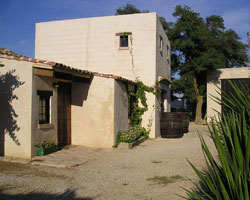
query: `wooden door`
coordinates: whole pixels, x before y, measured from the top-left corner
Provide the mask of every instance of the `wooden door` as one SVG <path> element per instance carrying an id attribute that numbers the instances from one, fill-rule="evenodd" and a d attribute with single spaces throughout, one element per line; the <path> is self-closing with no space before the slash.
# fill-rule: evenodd
<path id="1" fill-rule="evenodd" d="M 58 89 L 58 146 L 60 147 L 71 144 L 71 84 L 69 83 L 61 83 L 60 81 Z"/>

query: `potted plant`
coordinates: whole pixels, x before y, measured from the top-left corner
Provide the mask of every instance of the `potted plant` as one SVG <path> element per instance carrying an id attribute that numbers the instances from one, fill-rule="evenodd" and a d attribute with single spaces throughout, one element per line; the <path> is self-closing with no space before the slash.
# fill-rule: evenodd
<path id="1" fill-rule="evenodd" d="M 43 141 L 36 144 L 37 149 L 38 147 L 37 151 L 37 155 L 39 156 L 43 156 L 57 151 L 57 147 L 58 147 L 57 143 L 54 141 Z"/>

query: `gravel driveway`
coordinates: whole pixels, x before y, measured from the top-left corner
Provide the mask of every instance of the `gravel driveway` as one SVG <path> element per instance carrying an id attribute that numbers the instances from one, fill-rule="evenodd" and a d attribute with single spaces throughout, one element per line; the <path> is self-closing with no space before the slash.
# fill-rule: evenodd
<path id="1" fill-rule="evenodd" d="M 214 152 L 213 144 L 208 136 L 207 127 L 191 124 L 189 133 L 185 134 L 183 138 L 177 139 L 162 139 L 148 140 L 131 150 L 117 149 L 103 150 L 98 156 L 79 166 L 67 169 L 42 166 L 36 166 L 28 164 L 19 164 L 4 162 L 0 162 L 0 199 L 61 199 L 86 200 L 94 199 L 98 200 L 103 199 L 111 200 L 116 199 L 141 199 L 145 200 L 152 199 L 170 199 L 168 200 L 182 199 L 177 195 L 185 195 L 185 191 L 181 187 L 188 188 L 193 187 L 189 180 L 197 181 L 197 178 L 186 159 L 188 159 L 196 166 L 201 168 L 205 163 L 201 149 L 197 131 L 197 128 Z"/>

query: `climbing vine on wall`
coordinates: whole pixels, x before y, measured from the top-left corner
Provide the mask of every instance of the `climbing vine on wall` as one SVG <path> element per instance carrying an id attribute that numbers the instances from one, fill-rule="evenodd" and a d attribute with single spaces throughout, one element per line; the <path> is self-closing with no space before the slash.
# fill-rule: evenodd
<path id="1" fill-rule="evenodd" d="M 151 87 L 147 86 L 141 81 L 137 81 L 137 87 L 135 91 L 136 92 L 128 92 L 128 109 L 130 120 L 130 126 L 141 125 L 142 121 L 142 117 L 143 115 L 148 109 L 146 94 L 146 92 L 151 93 L 157 96 L 157 97 L 160 96 L 160 89 L 157 83 L 154 87 Z M 132 102 L 132 106 L 131 104 Z"/>
<path id="2" fill-rule="evenodd" d="M 147 128 L 142 127 L 142 117 L 143 115 L 148 109 L 146 94 L 146 92 L 152 93 L 153 94 L 157 96 L 157 97 L 160 96 L 160 89 L 157 83 L 154 87 L 151 87 L 147 86 L 137 79 L 137 83 L 135 91 L 132 92 L 128 90 L 128 110 L 130 122 L 130 126 L 128 130 L 120 130 L 117 135 L 116 137 L 116 141 L 114 145 L 114 148 L 118 146 L 120 142 L 132 142 L 142 137 L 148 137 L 150 132 L 153 120 L 153 118 L 152 113 L 147 126 Z M 153 107 L 155 110 L 154 106 Z"/>

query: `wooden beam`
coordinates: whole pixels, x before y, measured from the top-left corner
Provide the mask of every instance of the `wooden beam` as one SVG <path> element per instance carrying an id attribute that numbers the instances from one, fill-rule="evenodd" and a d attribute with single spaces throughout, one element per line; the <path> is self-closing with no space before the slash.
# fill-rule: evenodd
<path id="1" fill-rule="evenodd" d="M 74 76 L 79 77 L 91 79 L 89 78 L 93 77 L 89 74 L 83 74 L 75 73 Z"/>
<path id="2" fill-rule="evenodd" d="M 91 74 L 83 73 L 75 72 L 71 70 L 63 69 L 61 69 L 55 68 L 54 70 L 55 72 L 64 73 L 70 74 L 74 76 L 85 78 L 91 79 L 90 78 L 93 76 Z"/>
<path id="3" fill-rule="evenodd" d="M 53 70 L 52 69 L 54 68 L 50 65 L 49 65 L 41 63 L 36 63 L 32 65 L 34 68 L 47 69 Z"/>
<path id="4" fill-rule="evenodd" d="M 64 79 L 56 78 L 55 79 L 56 82 L 60 82 L 71 83 L 73 81 Z"/>
<path id="5" fill-rule="evenodd" d="M 53 77 L 54 74 L 52 70 L 42 69 L 34 68 L 34 74 L 36 75 L 49 77 Z"/>

